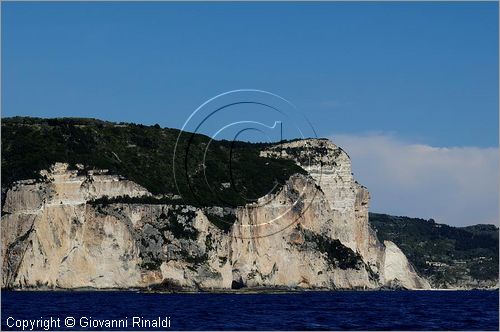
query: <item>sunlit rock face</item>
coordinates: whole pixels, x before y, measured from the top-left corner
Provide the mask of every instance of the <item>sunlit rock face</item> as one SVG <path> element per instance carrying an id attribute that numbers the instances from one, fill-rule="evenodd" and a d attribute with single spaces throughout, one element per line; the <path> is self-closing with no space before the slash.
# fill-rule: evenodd
<path id="1" fill-rule="evenodd" d="M 420 278 L 415 278 L 416 273 L 413 267 L 409 262 L 401 250 L 391 241 L 384 241 L 385 248 L 384 259 L 384 268 L 385 278 L 388 283 L 393 282 L 397 282 L 401 286 L 407 288 L 430 288 L 428 282 Z"/>
<path id="2" fill-rule="evenodd" d="M 345 151 L 327 139 L 306 139 L 278 144 L 261 152 L 261 156 L 265 157 L 284 158 L 293 160 L 307 171 L 321 189 L 327 202 L 320 208 L 326 210 L 325 206 L 329 206 L 328 218 L 331 225 L 331 233 L 328 233 L 331 238 L 338 239 L 346 246 L 361 255 L 363 259 L 373 272 L 379 275 L 379 283 L 388 284 L 396 278 L 404 278 L 404 280 L 398 279 L 407 288 L 430 288 L 429 284 L 423 279 L 418 276 L 406 259 L 405 255 L 387 255 L 385 246 L 379 242 L 368 222 L 368 212 L 370 196 L 368 190 L 357 182 L 353 176 L 350 158 Z M 386 257 L 393 258 L 408 267 L 400 270 L 408 273 L 385 273 Z M 391 243 L 391 252 L 396 245 Z M 391 264 L 386 267 L 395 266 Z"/>
<path id="3" fill-rule="evenodd" d="M 379 280 L 361 256 L 335 238 L 336 226 L 331 218 L 332 212 L 324 194 L 312 178 L 299 175 L 292 177 L 277 195 L 270 202 L 262 206 L 258 204 L 245 206 L 237 211 L 237 221 L 233 228 L 232 255 L 233 278 L 249 286 L 280 286 L 310 288 L 371 288 L 379 286 Z"/>
<path id="4" fill-rule="evenodd" d="M 234 209 L 210 208 L 203 209 L 182 205 L 125 203 L 97 204 L 92 201 L 104 197 L 142 197 L 151 195 L 146 189 L 117 175 L 110 175 L 104 170 L 70 170 L 66 164 L 56 164 L 49 170 L 42 171 L 45 181 L 20 181 L 7 191 L 3 207 L 1 239 L 2 267 L 2 287 L 21 288 L 134 288 L 151 287 L 161 289 L 215 289 L 276 287 L 337 289 L 352 288 L 371 289 L 396 282 L 406 288 L 428 288 L 429 284 L 418 276 L 402 252 L 392 243 L 380 243 L 368 224 L 368 205 L 370 197 L 368 191 L 353 179 L 350 160 L 346 153 L 328 140 L 311 139 L 280 144 L 261 152 L 263 156 L 292 159 L 308 171 L 309 175 L 293 175 L 278 192 L 260 198 L 258 202 Z M 234 224 L 227 230 L 216 227 L 212 219 L 215 211 L 233 216 Z"/>

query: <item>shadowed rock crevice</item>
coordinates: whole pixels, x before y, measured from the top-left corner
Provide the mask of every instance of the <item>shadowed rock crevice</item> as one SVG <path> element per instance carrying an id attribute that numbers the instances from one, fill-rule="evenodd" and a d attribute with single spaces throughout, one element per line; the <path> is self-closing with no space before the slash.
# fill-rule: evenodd
<path id="1" fill-rule="evenodd" d="M 339 268 L 344 270 L 349 269 L 354 269 L 358 270 L 365 266 L 362 257 L 351 249 L 345 246 L 337 239 L 331 239 L 307 230 L 302 230 L 304 237 L 304 241 L 307 245 L 302 244 L 302 246 L 314 246 L 315 249 L 322 253 L 326 254 L 327 260 L 332 268 Z"/>
<path id="2" fill-rule="evenodd" d="M 8 167 L 16 166 L 16 138 L 25 134 L 21 143 L 36 149 L 40 138 L 49 137 L 60 145 L 47 159 L 55 158 L 55 163 L 33 165 L 24 172 L 6 172 L 10 185 L 6 190 L 4 209 L 8 214 L 2 215 L 2 235 L 3 287 L 94 288 L 149 288 L 205 290 L 239 288 L 375 289 L 396 280 L 405 288 L 425 288 L 429 285 L 418 276 L 402 252 L 392 243 L 380 243 L 368 225 L 369 192 L 353 179 L 350 159 L 343 150 L 324 139 L 295 140 L 275 145 L 237 143 L 236 188 L 244 188 L 243 196 L 234 196 L 222 160 L 228 150 L 226 142 L 219 142 L 206 165 L 214 173 L 209 177 L 210 191 L 200 190 L 195 193 L 204 199 L 203 204 L 188 197 L 179 197 L 173 185 L 173 177 L 155 168 L 172 169 L 167 165 L 176 137 L 172 131 L 142 126 L 84 121 L 12 120 L 1 123 L 8 133 L 2 163 Z M 187 174 L 192 183 L 205 184 L 200 159 L 194 155 Z M 39 173 L 41 181 L 14 182 L 43 166 Z M 193 141 L 197 149 L 206 144 L 206 137 L 196 136 Z M 206 196 L 214 190 L 229 205 Z M 92 154 L 86 153 L 88 146 L 97 148 Z M 255 197 L 250 203 L 240 197 Z"/>

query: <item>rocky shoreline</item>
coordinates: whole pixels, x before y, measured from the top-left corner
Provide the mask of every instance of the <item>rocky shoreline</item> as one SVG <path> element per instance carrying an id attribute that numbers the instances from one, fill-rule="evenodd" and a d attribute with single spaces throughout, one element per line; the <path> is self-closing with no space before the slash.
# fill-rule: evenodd
<path id="1" fill-rule="evenodd" d="M 201 289 L 197 290 L 193 289 L 164 289 L 149 286 L 144 288 L 94 288 L 90 287 L 76 288 L 51 288 L 45 287 L 23 288 L 2 288 L 1 291 L 24 292 L 44 292 L 48 291 L 61 292 L 131 292 L 163 294 L 251 294 L 282 294 L 297 293 L 320 292 L 383 292 L 387 291 L 390 292 L 401 291 L 405 292 L 410 291 L 449 291 L 453 292 L 458 291 L 499 291 L 499 287 L 483 288 L 441 288 L 419 289 L 393 288 L 384 286 L 377 288 L 341 288 L 337 289 L 319 288 L 307 288 L 309 289 L 299 288 L 267 287 L 242 289 Z"/>
<path id="2" fill-rule="evenodd" d="M 261 157 L 291 159 L 308 174 L 293 174 L 277 192 L 262 197 L 256 202 L 232 209 L 232 224 L 221 228 L 212 218 L 224 218 L 224 209 L 215 206 L 210 210 L 187 205 L 173 204 L 129 203 L 130 198 L 152 197 L 147 189 L 118 175 L 108 174 L 106 170 L 71 169 L 67 163 L 56 163 L 50 169 L 41 171 L 42 181 L 21 181 L 7 190 L 2 217 L 2 286 L 8 288 L 80 289 L 85 288 L 149 289 L 161 286 L 175 290 L 188 289 L 202 290 L 225 289 L 264 289 L 280 287 L 286 289 L 378 289 L 383 288 L 430 289 L 428 282 L 419 276 L 404 254 L 395 244 L 389 241 L 379 242 L 368 222 L 369 191 L 353 178 L 349 156 L 341 149 L 327 139 L 306 139 L 267 147 L 261 151 Z M 110 203 L 97 201 L 104 198 L 116 199 Z"/>

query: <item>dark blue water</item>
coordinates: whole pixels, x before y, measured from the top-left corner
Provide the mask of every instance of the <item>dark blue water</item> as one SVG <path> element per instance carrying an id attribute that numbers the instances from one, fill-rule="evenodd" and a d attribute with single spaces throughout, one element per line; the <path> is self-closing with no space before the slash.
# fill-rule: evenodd
<path id="1" fill-rule="evenodd" d="M 51 329 L 64 329 L 64 319 L 70 316 L 75 318 L 75 329 L 93 329 L 80 327 L 80 317 L 84 317 L 83 325 L 90 319 L 121 319 L 128 322 L 127 329 L 132 329 L 132 316 L 150 319 L 170 317 L 170 328 L 159 328 L 174 330 L 270 330 L 274 329 L 287 330 L 474 330 L 498 330 L 499 318 L 499 291 L 432 291 L 324 292 L 311 292 L 280 294 L 154 294 L 127 292 L 18 292 L 2 291 L 2 330 L 13 330 L 7 326 L 7 318 L 11 326 L 16 320 L 60 318 L 60 327 Z M 144 327 L 135 329 L 152 330 Z"/>

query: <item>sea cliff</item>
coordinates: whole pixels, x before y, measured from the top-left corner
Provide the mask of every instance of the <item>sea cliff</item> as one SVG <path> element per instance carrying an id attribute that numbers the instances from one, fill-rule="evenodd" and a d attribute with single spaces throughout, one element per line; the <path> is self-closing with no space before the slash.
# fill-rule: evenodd
<path id="1" fill-rule="evenodd" d="M 418 275 L 402 251 L 391 241 L 380 242 L 368 223 L 369 191 L 356 182 L 352 174 L 350 157 L 341 149 L 327 139 L 307 139 L 260 147 L 260 158 L 290 160 L 306 171 L 291 175 L 275 189 L 253 202 L 237 206 L 198 206 L 180 201 L 153 201 L 160 196 L 121 174 L 111 174 L 106 170 L 80 165 L 73 166 L 65 162 L 56 162 L 46 169 L 40 170 L 37 179 L 16 180 L 4 190 L 1 243 L 2 264 L 2 288 L 149 288 L 171 290 L 208 290 L 244 288 L 333 289 L 376 289 L 383 287 L 414 289 L 429 289 L 429 283 Z"/>

